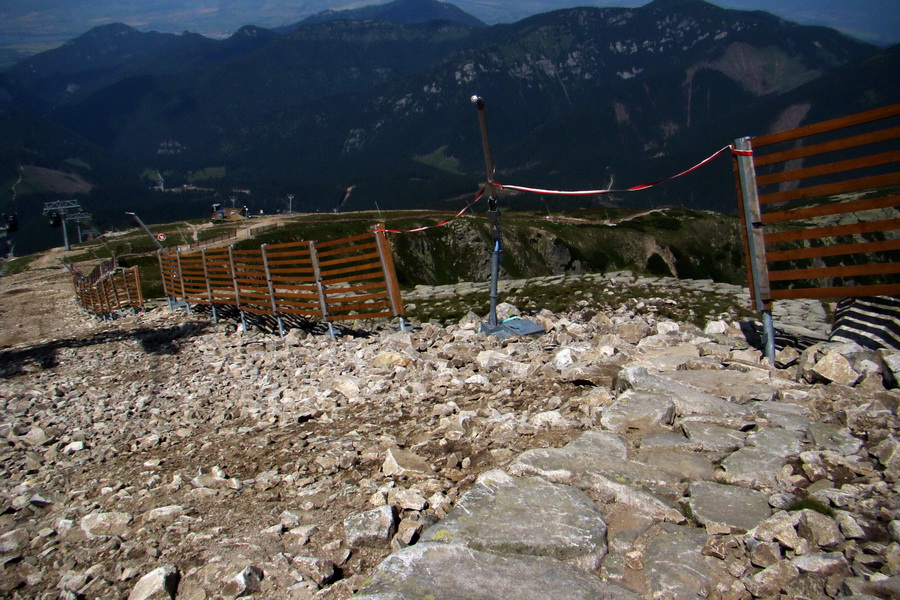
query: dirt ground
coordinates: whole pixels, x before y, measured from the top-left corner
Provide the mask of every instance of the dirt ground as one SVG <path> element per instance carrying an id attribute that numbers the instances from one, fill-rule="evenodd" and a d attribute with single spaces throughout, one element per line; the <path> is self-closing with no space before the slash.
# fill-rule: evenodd
<path id="1" fill-rule="evenodd" d="M 25 344 L 33 344 L 50 339 L 57 339 L 89 332 L 95 325 L 75 304 L 72 281 L 68 271 L 59 260 L 66 254 L 61 248 L 43 253 L 25 272 L 0 278 L 0 349 Z"/>
<path id="2" fill-rule="evenodd" d="M 579 386 L 539 378 L 508 389 L 502 379 L 484 378 L 475 384 L 450 383 L 450 377 L 469 377 L 472 358 L 441 355 L 445 333 L 439 328 L 426 328 L 413 337 L 410 352 L 432 357 L 386 378 L 374 358 L 388 348 L 384 337 L 331 339 L 317 333 L 291 345 L 263 332 L 239 333 L 234 323 L 212 324 L 206 316 L 160 307 L 104 323 L 76 307 L 70 276 L 55 251 L 41 257 L 28 271 L 0 278 L 0 378 L 0 402 L 8 440 L 0 456 L 0 475 L 7 506 L 26 507 L 0 515 L 0 532 L 22 531 L 30 540 L 0 576 L 0 597 L 52 599 L 64 588 L 83 597 L 126 597 L 138 578 L 161 564 L 175 564 L 182 574 L 178 598 L 216 597 L 227 578 L 249 565 L 260 566 L 266 574 L 261 593 L 300 600 L 314 596 L 338 600 L 349 597 L 391 548 L 347 548 L 343 525 L 345 518 L 371 509 L 395 490 L 415 492 L 430 498 L 428 510 L 404 509 L 398 517 L 423 524 L 444 514 L 434 512 L 435 499 L 451 504 L 486 470 L 503 466 L 527 448 L 564 445 L 582 429 L 509 428 L 489 434 L 496 411 L 525 418 L 545 410 L 559 410 L 576 421 L 582 417 Z M 409 449 L 436 469 L 423 480 L 384 476 L 382 467 L 388 447 Z M 77 527 L 87 515 L 100 512 L 125 513 L 134 520 L 125 532 L 112 538 L 86 536 Z M 337 566 L 340 579 L 336 584 L 316 582 L 301 565 L 310 556 Z M 34 508 L 16 495 L 37 490 L 52 503 Z M 184 511 L 174 522 L 150 516 L 153 510 L 176 506 Z M 360 386 L 360 400 L 349 400 L 337 390 L 343 385 Z M 444 440 L 448 421 L 460 422 L 459 440 Z M 49 437 L 36 446 L 24 440 L 37 431 Z M 299 526 L 310 539 L 288 533 Z M 437 373 L 433 364 L 445 364 L 446 375 Z M 64 522 L 75 523 L 69 531 L 59 528 Z M 549 349 L 559 341 L 545 338 Z"/>

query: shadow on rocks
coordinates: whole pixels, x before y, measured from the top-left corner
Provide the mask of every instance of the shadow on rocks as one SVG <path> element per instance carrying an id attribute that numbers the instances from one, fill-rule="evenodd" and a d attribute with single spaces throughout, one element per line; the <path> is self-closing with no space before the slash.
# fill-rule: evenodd
<path id="1" fill-rule="evenodd" d="M 278 335 L 282 329 L 286 332 L 292 329 L 297 329 L 308 335 L 329 335 L 329 329 L 327 323 L 302 315 L 281 314 L 281 326 L 275 316 L 266 314 L 248 312 L 241 313 L 236 307 L 228 305 L 217 305 L 215 317 L 219 321 L 230 321 L 239 327 L 241 323 L 245 323 L 248 330 L 254 329 L 265 333 Z M 367 338 L 373 336 L 372 332 L 339 324 L 334 324 L 334 332 L 336 336 L 348 336 L 356 338 Z M 213 319 L 213 310 L 207 305 L 198 305 L 191 308 L 192 312 Z"/>
<path id="2" fill-rule="evenodd" d="M 174 355 L 179 352 L 178 342 L 201 334 L 207 329 L 208 325 L 201 323 L 183 323 L 164 328 L 154 329 L 143 327 L 133 329 L 102 332 L 86 338 L 71 338 L 51 341 L 46 343 L 19 349 L 0 350 L 0 378 L 6 378 L 27 373 L 29 365 L 39 370 L 51 369 L 59 365 L 59 351 L 66 348 L 80 348 L 135 339 L 146 354 Z"/>

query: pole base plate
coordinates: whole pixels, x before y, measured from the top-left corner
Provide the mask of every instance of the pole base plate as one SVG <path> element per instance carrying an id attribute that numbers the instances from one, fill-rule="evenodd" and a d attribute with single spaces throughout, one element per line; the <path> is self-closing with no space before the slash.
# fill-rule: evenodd
<path id="1" fill-rule="evenodd" d="M 512 318 L 502 322 L 493 327 L 488 327 L 486 323 L 481 326 L 480 331 L 488 335 L 491 335 L 503 339 L 514 336 L 537 335 L 547 333 L 544 329 L 536 323 L 527 319 Z"/>

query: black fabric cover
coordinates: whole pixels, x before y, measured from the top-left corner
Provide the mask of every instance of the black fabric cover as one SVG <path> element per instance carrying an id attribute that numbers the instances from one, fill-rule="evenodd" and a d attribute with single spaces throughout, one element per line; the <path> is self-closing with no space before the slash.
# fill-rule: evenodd
<path id="1" fill-rule="evenodd" d="M 829 341 L 838 342 L 853 342 L 870 349 L 900 349 L 900 298 L 888 296 L 875 296 L 871 297 L 847 298 L 840 300 L 835 311 L 835 317 Z"/>

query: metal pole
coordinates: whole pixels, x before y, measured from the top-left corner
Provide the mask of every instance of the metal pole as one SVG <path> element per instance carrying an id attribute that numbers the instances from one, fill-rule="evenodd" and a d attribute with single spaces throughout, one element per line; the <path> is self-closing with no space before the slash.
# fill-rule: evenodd
<path id="1" fill-rule="evenodd" d="M 484 156 L 486 170 L 487 180 L 489 184 L 493 183 L 495 171 L 488 135 L 485 113 L 485 104 L 483 99 L 476 95 L 472 95 L 471 100 L 476 106 L 478 116 Z"/>
<path id="2" fill-rule="evenodd" d="M 749 255 L 752 282 L 756 309 L 762 312 L 766 357 L 775 362 L 775 332 L 772 318 L 771 303 L 771 292 L 765 254 L 765 243 L 763 235 L 755 170 L 752 155 L 747 153 L 752 151 L 751 138 L 745 137 L 735 140 L 735 149 L 745 153 L 736 155 L 742 196 L 743 212 Z"/>
<path id="3" fill-rule="evenodd" d="M 315 241 L 309 241 L 310 258 L 313 270 L 313 276 L 315 280 L 318 297 L 323 320 L 327 323 L 329 334 L 332 339 L 337 338 L 333 324 L 329 318 L 328 304 L 321 273 Z"/>
<path id="4" fill-rule="evenodd" d="M 488 212 L 494 244 L 492 253 L 491 264 L 490 304 L 487 322 L 488 329 L 496 328 L 498 324 L 496 309 L 498 301 L 498 284 L 500 263 L 502 259 L 502 232 L 500 222 L 500 213 L 498 208 L 493 186 L 495 169 L 492 156 L 488 134 L 485 113 L 485 104 L 483 99 L 477 95 L 473 95 L 470 100 L 476 105 L 482 142 L 487 179 L 488 199 Z"/>
<path id="5" fill-rule="evenodd" d="M 286 334 L 282 318 L 278 310 L 278 305 L 276 301 L 275 290 L 266 250 L 268 244 L 263 244 L 260 249 L 263 262 L 267 283 L 271 308 L 274 316 L 278 325 L 280 337 L 284 338 Z"/>
<path id="6" fill-rule="evenodd" d="M 164 248 L 157 239 L 139 217 L 133 212 L 126 212 L 126 214 L 133 216 L 137 223 L 142 227 L 145 232 L 152 240 L 159 250 L 163 250 Z"/>
<path id="7" fill-rule="evenodd" d="M 247 332 L 246 319 L 244 312 L 241 308 L 240 299 L 240 292 L 233 253 L 234 245 L 228 247 L 229 257 L 233 287 L 235 295 L 235 303 L 241 317 L 242 330 L 245 334 Z"/>
<path id="8" fill-rule="evenodd" d="M 177 249 L 176 254 L 178 271 L 178 275 L 180 291 L 180 295 L 183 299 L 186 307 L 186 311 L 189 315 L 191 312 L 191 308 L 187 296 L 185 289 L 181 252 L 181 251 Z"/>
<path id="9" fill-rule="evenodd" d="M 64 208 L 61 213 L 62 223 L 62 227 L 64 243 L 64 248 L 66 252 L 70 251 L 70 246 L 68 236 Z"/>

